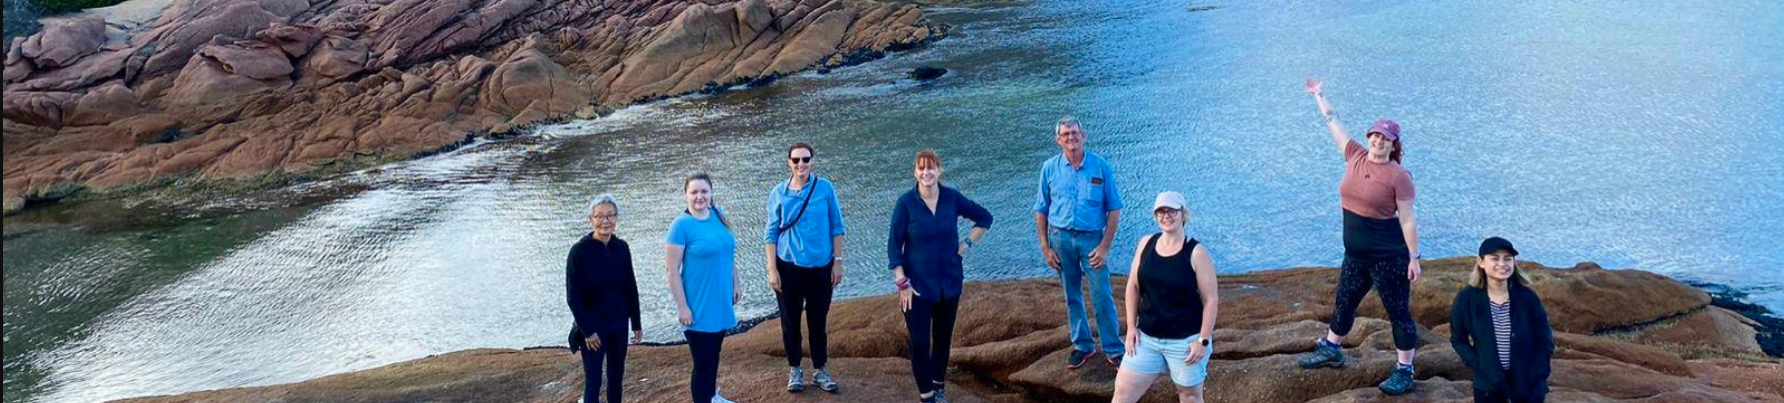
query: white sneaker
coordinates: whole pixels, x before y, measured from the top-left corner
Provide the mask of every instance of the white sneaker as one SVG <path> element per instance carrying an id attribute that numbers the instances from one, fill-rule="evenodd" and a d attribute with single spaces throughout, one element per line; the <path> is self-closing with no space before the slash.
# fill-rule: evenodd
<path id="1" fill-rule="evenodd" d="M 715 394 L 710 402 L 715 403 L 736 403 L 720 395 Z"/>

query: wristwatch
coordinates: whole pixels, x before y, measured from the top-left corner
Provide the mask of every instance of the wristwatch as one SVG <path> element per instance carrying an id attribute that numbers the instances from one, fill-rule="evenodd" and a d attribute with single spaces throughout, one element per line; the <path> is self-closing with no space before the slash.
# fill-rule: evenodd
<path id="1" fill-rule="evenodd" d="M 1207 338 L 1202 338 L 1200 341 L 1203 346 L 1207 347 L 1211 346 L 1211 340 Z"/>
<path id="2" fill-rule="evenodd" d="M 964 239 L 963 243 L 969 247 L 973 246 L 974 242 L 973 238 L 968 237 Z"/>

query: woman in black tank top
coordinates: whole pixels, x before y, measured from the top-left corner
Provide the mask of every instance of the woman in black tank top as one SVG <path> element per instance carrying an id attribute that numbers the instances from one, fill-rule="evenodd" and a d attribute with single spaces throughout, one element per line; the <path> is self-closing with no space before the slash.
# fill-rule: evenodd
<path id="1" fill-rule="evenodd" d="M 1132 403 L 1142 397 L 1158 376 L 1169 373 L 1181 402 L 1201 402 L 1208 361 L 1213 347 L 1210 339 L 1218 310 L 1218 289 L 1214 265 L 1209 254 L 1198 241 L 1185 235 L 1184 226 L 1189 216 L 1182 194 L 1167 191 L 1160 194 L 1154 204 L 1154 216 L 1161 232 L 1148 237 L 1137 248 L 1126 286 L 1126 354 L 1116 378 L 1113 403 Z"/>

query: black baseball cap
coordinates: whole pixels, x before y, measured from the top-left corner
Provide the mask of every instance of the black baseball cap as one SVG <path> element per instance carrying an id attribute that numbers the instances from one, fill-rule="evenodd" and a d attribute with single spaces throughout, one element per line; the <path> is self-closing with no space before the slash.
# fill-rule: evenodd
<path id="1" fill-rule="evenodd" d="M 1509 252 L 1516 257 L 1519 253 L 1508 240 L 1498 237 L 1491 237 L 1484 240 L 1480 246 L 1478 256 L 1485 256 L 1496 252 L 1502 250 Z"/>

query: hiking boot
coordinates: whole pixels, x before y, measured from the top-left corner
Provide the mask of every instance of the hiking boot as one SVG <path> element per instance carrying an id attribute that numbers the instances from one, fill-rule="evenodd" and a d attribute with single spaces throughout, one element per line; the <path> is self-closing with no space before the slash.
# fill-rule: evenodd
<path id="1" fill-rule="evenodd" d="M 1089 358 L 1097 354 L 1093 351 L 1082 351 L 1073 349 L 1068 358 L 1067 367 L 1069 369 L 1075 370 L 1087 363 Z"/>
<path id="2" fill-rule="evenodd" d="M 1379 389 L 1385 394 L 1392 396 L 1402 395 L 1408 392 L 1413 388 L 1415 380 L 1413 369 L 1410 367 L 1402 365 L 1397 367 L 1390 377 L 1379 385 Z"/>
<path id="3" fill-rule="evenodd" d="M 838 385 L 827 371 L 826 369 L 818 369 L 814 375 L 813 382 L 820 390 L 831 393 L 836 393 L 840 390 Z"/>
<path id="4" fill-rule="evenodd" d="M 1342 352 L 1338 347 L 1330 345 L 1322 339 L 1316 342 L 1315 350 L 1302 356 L 1299 360 L 1300 367 L 1306 369 L 1312 369 L 1324 367 L 1337 368 L 1342 368 L 1345 363 L 1345 358 Z"/>
<path id="5" fill-rule="evenodd" d="M 797 393 L 805 391 L 805 385 L 803 379 L 803 369 L 796 367 L 790 369 L 788 376 L 787 390 L 792 393 Z"/>

